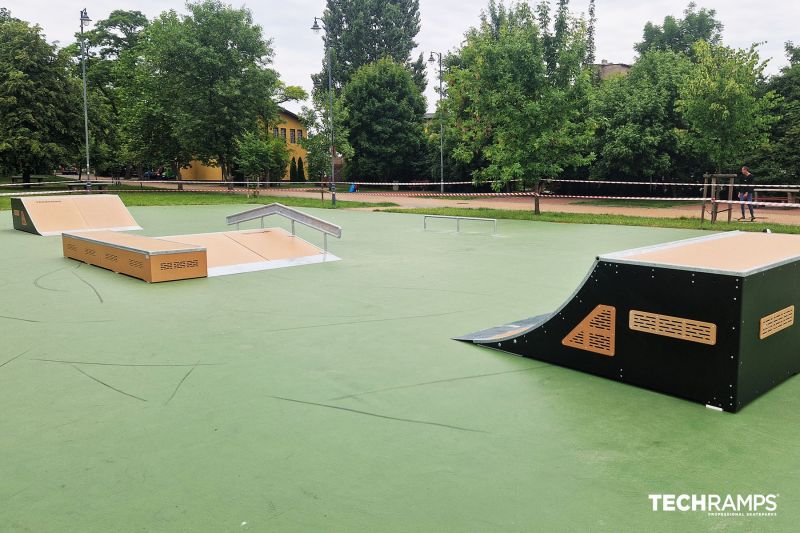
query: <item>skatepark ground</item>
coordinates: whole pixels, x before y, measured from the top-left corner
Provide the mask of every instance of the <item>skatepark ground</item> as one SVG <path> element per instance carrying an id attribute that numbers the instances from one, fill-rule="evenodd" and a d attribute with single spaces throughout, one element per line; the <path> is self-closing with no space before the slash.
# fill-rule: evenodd
<path id="1" fill-rule="evenodd" d="M 0 216 L 0 322 L 3 349 L 0 358 L 0 480 L 0 529 L 11 531 L 609 531 L 794 531 L 800 518 L 797 442 L 800 438 L 800 379 L 794 377 L 735 414 L 715 412 L 696 404 L 578 372 L 454 341 L 451 337 L 553 310 L 580 284 L 595 255 L 705 234 L 701 231 L 498 220 L 499 236 L 489 236 L 485 225 L 465 222 L 460 235 L 452 232 L 452 221 L 432 221 L 423 233 L 422 216 L 308 208 L 308 212 L 344 227 L 343 239 L 329 241 L 340 262 L 154 285 L 62 258 L 60 237 L 37 237 L 11 229 L 11 215 Z M 713 517 L 701 512 L 652 512 L 648 494 L 779 494 L 777 517 Z M 131 207 L 146 236 L 226 230 L 223 218 L 248 206 Z M 319 237 L 300 231 L 312 243 Z"/>

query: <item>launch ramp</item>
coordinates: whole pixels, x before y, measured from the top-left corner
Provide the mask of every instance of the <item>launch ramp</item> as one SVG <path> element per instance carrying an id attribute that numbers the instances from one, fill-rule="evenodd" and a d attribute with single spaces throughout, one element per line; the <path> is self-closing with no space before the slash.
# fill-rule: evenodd
<path id="1" fill-rule="evenodd" d="M 462 336 L 460 340 L 556 364 L 676 396 L 733 412 L 800 371 L 800 329 L 795 324 L 795 307 L 800 304 L 800 237 L 793 235 L 731 232 L 599 256 L 578 290 L 555 312 Z"/>
<path id="2" fill-rule="evenodd" d="M 95 230 L 124 231 L 141 229 L 121 200 L 118 195 L 104 194 L 95 194 L 91 195 L 60 195 L 11 197 L 11 203 L 14 229 L 45 236 L 59 235 L 64 232 Z"/>

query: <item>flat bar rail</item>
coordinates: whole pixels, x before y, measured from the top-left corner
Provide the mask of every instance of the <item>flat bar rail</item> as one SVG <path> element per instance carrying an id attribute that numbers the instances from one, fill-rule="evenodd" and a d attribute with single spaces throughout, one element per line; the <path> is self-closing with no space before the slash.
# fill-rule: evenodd
<path id="1" fill-rule="evenodd" d="M 327 236 L 330 235 L 341 239 L 342 228 L 332 223 L 302 212 L 279 203 L 272 203 L 270 204 L 227 216 L 226 221 L 229 226 L 235 224 L 238 231 L 240 223 L 257 219 L 261 219 L 261 227 L 264 228 L 264 218 L 273 215 L 278 215 L 291 220 L 291 235 L 296 236 L 295 223 L 299 223 L 310 228 L 317 230 L 323 233 L 324 241 L 324 250 L 327 254 Z"/>
<path id="2" fill-rule="evenodd" d="M 423 215 L 423 231 L 427 230 L 427 218 L 444 219 L 456 219 L 456 224 L 457 232 L 460 233 L 460 224 L 461 220 L 478 221 L 484 221 L 493 223 L 493 230 L 492 235 L 495 235 L 497 232 L 497 219 L 490 218 L 474 217 L 455 216 L 441 215 Z"/>

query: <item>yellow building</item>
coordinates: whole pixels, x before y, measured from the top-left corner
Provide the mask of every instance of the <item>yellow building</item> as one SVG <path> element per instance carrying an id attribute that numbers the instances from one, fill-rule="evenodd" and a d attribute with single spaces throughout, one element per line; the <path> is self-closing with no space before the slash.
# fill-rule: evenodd
<path id="1" fill-rule="evenodd" d="M 273 136 L 283 138 L 287 144 L 290 153 L 290 157 L 294 157 L 296 161 L 302 157 L 304 167 L 306 167 L 307 151 L 300 145 L 300 141 L 307 137 L 307 132 L 301 123 L 297 115 L 283 108 L 279 108 L 279 123 L 272 129 Z M 196 181 L 222 181 L 222 168 L 215 166 L 207 166 L 198 161 L 192 161 L 189 167 L 180 170 L 181 180 Z M 290 162 L 282 179 L 288 179 Z"/>
<path id="2" fill-rule="evenodd" d="M 296 161 L 302 159 L 304 168 L 307 176 L 307 150 L 300 145 L 300 141 L 307 137 L 307 132 L 301 123 L 298 116 L 284 108 L 280 108 L 279 119 L 279 124 L 273 128 L 273 136 L 283 138 L 287 143 L 290 153 L 290 158 L 294 157 Z M 289 171 L 288 165 L 284 179 L 288 179 Z"/>

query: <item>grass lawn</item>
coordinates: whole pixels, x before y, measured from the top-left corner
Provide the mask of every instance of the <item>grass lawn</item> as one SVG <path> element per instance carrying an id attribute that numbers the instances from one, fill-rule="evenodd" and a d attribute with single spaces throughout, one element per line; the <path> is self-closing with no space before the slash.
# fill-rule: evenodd
<path id="1" fill-rule="evenodd" d="M 314 198 L 306 198 L 261 196 L 248 198 L 240 194 L 220 193 L 166 192 L 162 189 L 146 188 L 142 193 L 139 186 L 123 185 L 109 188 L 109 192 L 118 194 L 127 206 L 167 206 L 190 205 L 258 204 L 266 204 L 274 202 L 278 202 L 288 206 L 297 207 L 319 208 L 332 209 L 329 197 L 324 201 Z M 398 205 L 391 202 L 366 202 L 344 201 L 337 200 L 337 208 L 356 208 L 389 207 Z M 10 209 L 10 197 L 0 197 L 0 209 Z M 6 190 L 0 192 L 16 192 Z"/>
<path id="2" fill-rule="evenodd" d="M 420 216 L 362 211 L 309 209 L 310 213 L 344 227 L 343 239 L 328 241 L 338 262 L 152 285 L 62 257 L 61 239 L 11 230 L 11 216 L 0 216 L 0 332 L 3 336 L 0 357 L 0 530 L 57 532 L 212 531 L 376 531 L 383 532 L 530 531 L 557 532 L 796 531 L 800 518 L 797 444 L 800 440 L 800 378 L 795 376 L 735 414 L 714 412 L 697 404 L 571 370 L 451 340 L 453 336 L 555 310 L 580 283 L 597 254 L 707 234 L 692 230 L 502 220 L 498 236 L 423 231 Z M 684 494 L 780 493 L 778 517 L 711 517 L 702 512 L 652 512 L 648 493 Z M 149 236 L 227 230 L 223 217 L 246 205 L 130 207 Z M 320 242 L 310 229 L 303 237 Z"/>
<path id="3" fill-rule="evenodd" d="M 759 222 L 752 223 L 748 222 L 719 222 L 712 224 L 706 220 L 703 224 L 698 218 L 673 218 L 639 217 L 623 215 L 546 212 L 536 215 L 531 211 L 489 209 L 485 208 L 417 208 L 411 209 L 392 208 L 379 210 L 385 212 L 415 214 L 424 214 L 458 216 L 494 218 L 498 219 L 564 223 L 583 224 L 598 224 L 628 226 L 638 226 L 685 229 L 723 231 L 736 230 L 757 232 L 769 229 L 774 232 L 800 234 L 800 226 Z"/>

